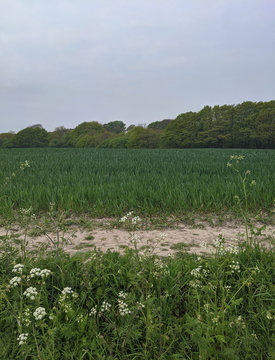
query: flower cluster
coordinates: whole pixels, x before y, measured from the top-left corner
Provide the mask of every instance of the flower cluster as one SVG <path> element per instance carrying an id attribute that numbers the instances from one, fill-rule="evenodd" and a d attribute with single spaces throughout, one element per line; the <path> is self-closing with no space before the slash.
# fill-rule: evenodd
<path id="1" fill-rule="evenodd" d="M 237 255 L 239 253 L 239 249 L 238 246 L 234 245 L 232 245 L 230 244 L 227 249 L 227 253 L 228 251 L 229 253 Z"/>
<path id="2" fill-rule="evenodd" d="M 68 313 L 72 311 L 72 305 L 69 298 L 73 298 L 74 299 L 78 298 L 78 294 L 72 290 L 73 289 L 69 287 L 65 287 L 62 291 L 58 301 L 60 305 L 63 309 L 65 313 Z"/>
<path id="3" fill-rule="evenodd" d="M 38 307 L 33 313 L 34 318 L 35 316 L 35 320 L 41 320 L 46 316 L 46 312 L 44 307 Z"/>
<path id="4" fill-rule="evenodd" d="M 97 306 L 96 305 L 90 310 L 89 315 L 90 316 L 92 316 L 97 314 Z"/>
<path id="5" fill-rule="evenodd" d="M 105 312 L 106 311 L 110 311 L 111 307 L 111 304 L 107 303 L 109 302 L 103 301 L 102 305 L 101 306 L 101 310 L 100 308 L 101 313 Z"/>
<path id="6" fill-rule="evenodd" d="M 30 166 L 30 162 L 27 160 L 24 161 L 24 162 L 20 164 L 20 169 L 22 172 L 25 168 L 29 168 Z"/>
<path id="7" fill-rule="evenodd" d="M 190 274 L 194 279 L 189 282 L 190 287 L 194 288 L 198 288 L 202 287 L 202 282 L 206 277 L 209 273 L 210 272 L 206 269 L 203 269 L 201 265 L 196 268 L 195 268 L 190 271 Z"/>
<path id="8" fill-rule="evenodd" d="M 13 277 L 10 281 L 10 285 L 11 287 L 15 287 L 18 286 L 21 282 L 21 278 L 17 276 L 15 277 Z"/>
<path id="9" fill-rule="evenodd" d="M 119 220 L 120 223 L 123 223 L 128 222 L 132 224 L 133 225 L 137 225 L 141 220 L 139 216 L 133 216 L 133 212 L 132 211 L 128 213 Z"/>
<path id="10" fill-rule="evenodd" d="M 237 164 L 244 159 L 244 156 L 242 155 L 231 155 L 230 158 L 230 162 L 227 163 L 227 167 L 233 167 L 232 161 L 235 161 Z"/>
<path id="11" fill-rule="evenodd" d="M 154 276 L 157 276 L 161 274 L 168 273 L 168 268 L 166 264 L 160 259 L 159 258 L 155 258 L 154 261 L 154 265 L 155 271 L 153 273 Z"/>
<path id="12" fill-rule="evenodd" d="M 232 262 L 229 266 L 230 270 L 233 272 L 241 273 L 240 272 L 240 265 L 238 261 L 234 260 L 232 260 Z"/>
<path id="13" fill-rule="evenodd" d="M 225 239 L 220 235 L 218 238 L 213 241 L 213 245 L 215 249 L 217 254 L 221 255 L 225 255 L 226 252 L 224 244 L 225 244 Z"/>
<path id="14" fill-rule="evenodd" d="M 26 289 L 23 295 L 24 295 L 31 300 L 35 300 L 35 298 L 38 294 L 38 293 L 35 287 L 30 287 Z"/>
<path id="15" fill-rule="evenodd" d="M 23 314 L 22 321 L 27 327 L 30 326 L 31 322 L 30 317 L 31 317 L 31 313 L 29 308 L 26 308 Z"/>
<path id="16" fill-rule="evenodd" d="M 23 333 L 19 335 L 17 339 L 19 341 L 19 345 L 22 345 L 26 343 L 27 339 L 29 334 L 27 333 Z"/>
<path id="17" fill-rule="evenodd" d="M 118 301 L 118 307 L 119 313 L 121 316 L 125 316 L 126 315 L 131 314 L 131 312 L 128 306 L 124 300 L 126 299 L 127 295 L 127 294 L 121 291 L 118 296 L 119 296 Z"/>
<path id="18" fill-rule="evenodd" d="M 14 265 L 14 266 L 12 270 L 13 273 L 22 274 L 24 266 L 23 264 L 18 264 Z"/>
<path id="19" fill-rule="evenodd" d="M 62 291 L 63 296 L 64 295 L 69 294 L 73 294 L 73 290 L 69 287 L 65 287 Z"/>
<path id="20" fill-rule="evenodd" d="M 37 277 L 41 277 L 43 279 L 47 277 L 51 274 L 51 271 L 47 269 L 42 269 L 42 270 L 39 268 L 34 268 L 32 269 L 31 269 L 30 273 L 30 277 L 32 278 Z"/>

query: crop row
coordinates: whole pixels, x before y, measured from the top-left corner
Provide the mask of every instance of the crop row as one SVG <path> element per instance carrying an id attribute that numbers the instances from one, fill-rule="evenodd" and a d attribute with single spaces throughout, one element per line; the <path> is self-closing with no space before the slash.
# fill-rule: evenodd
<path id="1" fill-rule="evenodd" d="M 90 149 L 69 149 L 3 149 L 0 153 L 0 184 L 4 183 L 6 177 L 17 171 L 20 164 L 25 160 L 30 160 L 31 167 L 13 177 L 6 187 L 2 188 L 0 211 L 2 212 L 10 206 L 17 208 L 33 206 L 34 211 L 43 211 L 48 209 L 50 202 L 55 202 L 60 208 L 80 213 L 88 212 L 97 216 L 105 216 L 120 215 L 129 210 L 134 210 L 141 214 L 179 213 L 189 211 L 200 211 L 207 212 L 231 209 L 234 205 L 234 196 L 242 194 L 240 182 L 234 171 L 226 166 L 231 155 L 235 154 L 244 155 L 244 159 L 239 165 L 242 172 L 250 170 L 248 185 L 248 205 L 250 210 L 262 209 L 267 210 L 271 208 L 275 197 L 275 150 L 199 149 L 161 150 Z M 249 184 L 251 180 L 256 180 L 256 186 L 250 189 Z"/>

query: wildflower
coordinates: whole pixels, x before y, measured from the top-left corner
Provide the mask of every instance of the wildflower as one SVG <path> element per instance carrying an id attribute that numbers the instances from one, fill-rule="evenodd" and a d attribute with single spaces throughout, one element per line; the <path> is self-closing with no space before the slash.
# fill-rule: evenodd
<path id="1" fill-rule="evenodd" d="M 111 307 L 111 304 L 107 303 L 109 302 L 103 301 L 100 311 L 101 309 L 101 312 L 110 311 Z"/>
<path id="2" fill-rule="evenodd" d="M 89 316 L 91 316 L 96 315 L 97 311 L 97 306 L 95 305 L 90 311 Z"/>
<path id="3" fill-rule="evenodd" d="M 127 218 L 128 217 L 124 216 L 118 221 L 122 223 L 126 222 Z"/>
<path id="4" fill-rule="evenodd" d="M 242 155 L 231 155 L 230 158 L 230 160 L 240 161 L 244 159 L 244 156 Z"/>
<path id="5" fill-rule="evenodd" d="M 232 264 L 229 265 L 229 268 L 233 271 L 231 272 L 236 272 L 240 273 L 240 266 L 238 261 L 234 260 L 233 259 Z"/>
<path id="6" fill-rule="evenodd" d="M 83 322 L 84 318 L 82 314 L 80 314 L 77 319 L 78 324 L 79 323 Z"/>
<path id="7" fill-rule="evenodd" d="M 24 266 L 23 264 L 15 264 L 12 270 L 13 274 L 14 273 L 22 274 Z"/>
<path id="8" fill-rule="evenodd" d="M 10 286 L 14 287 L 18 286 L 21 282 L 21 278 L 17 276 L 15 277 L 13 277 L 10 281 Z"/>
<path id="9" fill-rule="evenodd" d="M 27 327 L 30 326 L 31 323 L 30 318 L 31 315 L 30 310 L 29 308 L 26 308 L 25 312 L 24 310 L 22 321 Z"/>
<path id="10" fill-rule="evenodd" d="M 32 269 L 31 269 L 30 273 L 30 277 L 33 278 L 37 276 L 38 277 L 39 277 L 41 273 L 41 269 L 39 268 L 34 268 Z"/>
<path id="11" fill-rule="evenodd" d="M 135 225 L 141 220 L 139 216 L 136 216 L 132 218 L 132 224 Z"/>
<path id="12" fill-rule="evenodd" d="M 35 300 L 35 298 L 38 294 L 37 291 L 35 287 L 29 287 L 29 289 L 28 287 L 24 293 L 24 295 L 28 298 L 32 300 Z"/>
<path id="13" fill-rule="evenodd" d="M 268 320 L 272 320 L 273 318 L 273 317 L 270 311 L 267 311 L 266 316 L 266 317 Z"/>
<path id="14" fill-rule="evenodd" d="M 200 277 L 201 275 L 201 271 L 202 267 L 200 265 L 199 267 L 192 270 L 191 270 L 190 274 L 196 278 Z"/>
<path id="15" fill-rule="evenodd" d="M 23 333 L 19 335 L 17 339 L 19 341 L 19 345 L 22 345 L 26 343 L 27 339 L 29 334 L 27 333 Z"/>
<path id="16" fill-rule="evenodd" d="M 120 293 L 119 291 L 119 295 L 118 293 L 119 298 L 125 299 L 127 295 L 127 294 L 122 291 Z"/>
<path id="17" fill-rule="evenodd" d="M 252 180 L 250 184 L 251 188 L 253 186 L 256 186 L 256 181 L 254 180 Z"/>
<path id="18" fill-rule="evenodd" d="M 145 305 L 140 302 L 137 302 L 138 311 L 139 310 L 140 310 L 146 307 L 145 306 Z"/>
<path id="19" fill-rule="evenodd" d="M 64 304 L 64 312 L 67 313 L 71 312 L 72 311 L 72 307 L 71 304 Z"/>
<path id="20" fill-rule="evenodd" d="M 239 250 L 238 246 L 234 245 L 229 245 L 227 249 L 228 252 L 232 254 L 236 254 L 234 255 L 238 254 Z"/>
<path id="21" fill-rule="evenodd" d="M 22 208 L 19 210 L 21 214 L 21 215 L 26 216 L 32 215 L 31 213 L 33 209 L 32 208 L 32 207 L 28 208 Z"/>
<path id="22" fill-rule="evenodd" d="M 43 278 L 41 279 L 48 277 L 51 273 L 51 271 L 47 269 L 44 269 L 40 271 L 40 276 Z"/>
<path id="23" fill-rule="evenodd" d="M 123 316 L 130 314 L 131 312 L 128 306 L 123 300 L 119 299 L 118 300 L 118 307 L 120 315 Z"/>
<path id="24" fill-rule="evenodd" d="M 66 287 L 62 290 L 62 294 L 64 295 L 68 294 L 72 294 L 73 292 L 73 291 L 70 287 Z"/>
<path id="25" fill-rule="evenodd" d="M 20 164 L 20 170 L 22 171 L 26 168 L 30 167 L 30 162 L 28 160 L 24 160 L 26 161 Z"/>
<path id="26" fill-rule="evenodd" d="M 135 233 L 131 233 L 130 236 L 130 242 L 133 244 L 135 244 L 139 242 L 140 240 L 139 236 Z"/>
<path id="27" fill-rule="evenodd" d="M 212 319 L 213 323 L 217 324 L 219 320 L 219 315 L 217 315 L 217 317 Z"/>
<path id="28" fill-rule="evenodd" d="M 45 318 L 46 314 L 45 308 L 41 307 L 39 307 L 33 312 L 33 316 L 35 317 L 35 320 L 42 320 L 43 318 L 44 316 Z"/>
<path id="29" fill-rule="evenodd" d="M 239 326 L 244 329 L 246 328 L 246 325 L 242 318 L 241 314 L 240 317 L 239 315 L 235 321 L 235 324 Z"/>

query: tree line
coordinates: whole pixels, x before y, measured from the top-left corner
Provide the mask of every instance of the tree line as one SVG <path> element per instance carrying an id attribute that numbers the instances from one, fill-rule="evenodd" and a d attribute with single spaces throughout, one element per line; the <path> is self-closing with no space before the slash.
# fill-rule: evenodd
<path id="1" fill-rule="evenodd" d="M 147 127 L 131 125 L 127 128 L 123 121 L 113 121 L 106 124 L 101 124 L 95 121 L 82 123 L 73 129 L 68 129 L 62 126 L 58 127 L 52 132 L 48 132 L 39 124 L 28 127 L 16 133 L 0 133 L 0 147 L 4 148 L 49 147 L 67 147 L 84 148 L 88 147 L 111 148 L 264 148 L 275 149 L 275 100 L 266 102 L 252 102 L 248 101 L 238 105 L 206 106 L 199 112 L 188 112 L 180 114 L 173 120 L 167 119 L 150 123 Z"/>

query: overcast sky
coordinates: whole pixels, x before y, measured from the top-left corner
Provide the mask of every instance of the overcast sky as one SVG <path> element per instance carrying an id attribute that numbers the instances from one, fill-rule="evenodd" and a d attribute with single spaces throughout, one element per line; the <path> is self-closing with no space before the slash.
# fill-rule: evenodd
<path id="1" fill-rule="evenodd" d="M 60 125 L 71 128 L 84 121 L 96 121 L 103 123 L 120 119 L 127 124 L 147 123 L 168 118 L 173 118 L 183 112 L 200 110 L 204 105 L 226 104 L 236 104 L 247 100 L 264 101 L 275 99 L 275 0 L 77 0 L 0 0 L 0 132 L 12 130 L 17 131 L 33 124 L 41 124 L 49 131 Z"/>

